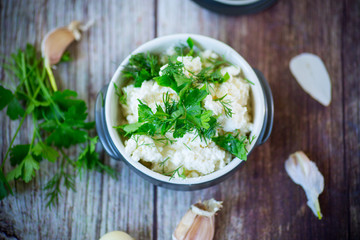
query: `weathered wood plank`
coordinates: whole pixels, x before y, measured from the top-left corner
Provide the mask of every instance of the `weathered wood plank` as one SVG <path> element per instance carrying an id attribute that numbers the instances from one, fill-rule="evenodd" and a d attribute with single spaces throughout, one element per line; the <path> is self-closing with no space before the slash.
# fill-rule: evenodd
<path id="1" fill-rule="evenodd" d="M 344 145 L 346 165 L 346 176 L 348 176 L 348 182 L 347 184 L 349 196 L 348 202 L 349 206 L 349 232 L 351 239 L 360 239 L 360 85 L 359 81 L 360 71 L 360 49 L 359 45 L 360 41 L 360 32 L 359 28 L 360 24 L 360 1 L 344 1 L 344 18 L 342 22 L 343 28 L 342 41 L 343 39 L 342 50 L 343 82 L 344 90 L 344 120 L 345 140 Z"/>
<path id="2" fill-rule="evenodd" d="M 103 85 L 107 84 L 118 65 L 134 48 L 154 37 L 154 1 L 140 0 L 136 1 L 67 1 L 60 3 L 56 1 L 1 1 L 1 46 L 0 53 L 8 55 L 19 47 L 24 47 L 26 42 L 35 43 L 39 46 L 42 38 L 47 32 L 55 27 L 67 25 L 71 20 L 96 20 L 95 25 L 83 35 L 83 39 L 78 43 L 73 44 L 70 48 L 71 55 L 74 60 L 69 63 L 61 64 L 55 72 L 56 77 L 61 88 L 67 88 L 76 90 L 81 98 L 86 100 L 90 109 L 89 118 L 94 119 L 93 109 L 96 95 Z M 0 203 L 0 238 L 13 236 L 18 239 L 97 239 L 100 235 L 113 230 L 125 230 L 137 239 L 152 239 L 153 213 L 153 187 L 132 172 L 124 165 L 108 158 L 104 153 L 105 162 L 115 167 L 120 173 L 120 178 L 116 181 L 103 174 L 97 173 L 85 174 L 81 179 L 77 177 L 77 192 L 65 192 L 58 208 L 50 210 L 45 208 L 45 195 L 41 190 L 56 168 L 56 164 L 43 163 L 36 179 L 29 184 L 15 183 L 15 196 L 8 198 Z M 1 156 L 4 157 L 9 141 L 17 126 L 17 122 L 9 122 L 5 116 L 4 112 L 1 112 L 1 148 Z M 25 125 L 17 142 L 27 142 L 31 126 L 30 122 Z M 5 77 L 4 70 L 0 68 L 1 77 L 7 84 L 9 79 Z"/>
<path id="3" fill-rule="evenodd" d="M 273 132 L 269 142 L 255 150 L 248 161 L 234 176 L 217 186 L 197 192 L 175 192 L 159 188 L 157 193 L 158 197 L 158 238 L 168 239 L 172 231 L 191 202 L 204 197 L 214 197 L 225 201 L 224 209 L 217 219 L 216 239 L 322 239 L 326 238 L 343 239 L 349 237 L 347 229 L 349 222 L 346 216 L 349 207 L 342 202 L 347 198 L 345 168 L 344 164 L 342 102 L 343 93 L 341 63 L 341 32 L 342 4 L 338 2 L 308 1 L 280 1 L 274 7 L 256 15 L 237 17 L 229 17 L 215 14 L 200 8 L 192 2 L 174 1 L 170 2 L 160 0 L 158 4 L 158 34 L 163 35 L 181 32 L 198 33 L 214 37 L 227 43 L 240 53 L 253 66 L 261 70 L 268 79 L 273 91 L 275 104 L 275 120 Z M 303 92 L 291 75 L 288 66 L 291 57 L 303 52 L 313 52 L 323 59 L 329 71 L 333 85 L 333 102 L 329 108 L 324 108 Z M 325 178 L 325 189 L 320 199 L 324 215 L 323 221 L 318 221 L 307 207 L 305 195 L 302 190 L 291 181 L 284 171 L 284 162 L 290 153 L 303 149 L 318 165 Z M 172 209 L 172 214 L 167 216 L 168 209 Z"/>

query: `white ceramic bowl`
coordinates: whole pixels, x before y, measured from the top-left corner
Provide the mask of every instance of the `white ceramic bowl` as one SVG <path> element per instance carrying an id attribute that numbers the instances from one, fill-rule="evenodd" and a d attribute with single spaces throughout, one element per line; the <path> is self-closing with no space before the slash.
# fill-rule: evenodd
<path id="1" fill-rule="evenodd" d="M 256 141 L 252 142 L 248 149 L 250 153 L 255 146 L 263 143 L 269 136 L 272 128 L 273 108 L 271 90 L 260 72 L 256 73 L 253 69 L 237 52 L 227 45 L 215 39 L 204 36 L 192 34 L 176 34 L 157 38 L 142 45 L 130 54 L 120 65 L 113 76 L 109 85 L 103 89 L 99 97 L 106 99 L 101 105 L 96 107 L 96 123 L 98 132 L 100 139 L 110 156 L 117 159 L 123 159 L 133 169 L 142 176 L 157 185 L 180 190 L 192 190 L 207 187 L 215 184 L 223 179 L 236 169 L 242 161 L 236 158 L 223 168 L 212 173 L 201 177 L 181 179 L 170 179 L 169 177 L 153 171 L 144 166 L 140 162 L 134 161 L 131 158 L 125 151 L 124 145 L 117 130 L 112 127 L 119 125 L 119 115 L 121 110 L 118 97 L 115 93 L 114 83 L 120 87 L 122 79 L 121 74 L 131 55 L 142 52 L 163 53 L 170 47 L 180 43 L 185 43 L 189 36 L 203 49 L 211 49 L 231 63 L 241 68 L 246 78 L 253 82 L 256 85 L 251 85 L 251 92 L 253 108 L 253 130 L 250 136 L 256 136 Z M 97 105 L 100 105 L 99 100 L 97 100 Z M 269 108 L 269 101 L 271 106 Z M 266 85 L 264 90 L 264 84 Z"/>

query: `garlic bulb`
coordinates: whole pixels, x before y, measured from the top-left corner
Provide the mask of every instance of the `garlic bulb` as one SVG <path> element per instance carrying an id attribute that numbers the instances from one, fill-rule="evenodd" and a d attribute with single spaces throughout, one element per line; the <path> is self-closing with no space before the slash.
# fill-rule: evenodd
<path id="1" fill-rule="evenodd" d="M 222 208 L 222 202 L 211 199 L 206 201 L 197 203 L 192 205 L 191 207 L 183 217 L 174 232 L 172 236 L 173 240 L 212 240 L 214 236 L 215 230 L 215 213 Z"/>
<path id="2" fill-rule="evenodd" d="M 135 239 L 131 237 L 131 236 L 124 232 L 120 231 L 115 231 L 107 233 L 100 238 L 100 240 L 135 240 Z"/>
<path id="3" fill-rule="evenodd" d="M 303 53 L 291 59 L 290 64 L 290 69 L 292 73 L 301 87 L 310 95 L 316 100 L 325 106 L 329 105 L 331 101 L 331 83 L 329 75 L 323 62 L 318 56 L 313 54 L 307 53 Z"/>
<path id="4" fill-rule="evenodd" d="M 57 28 L 47 34 L 44 38 L 42 42 L 41 48 L 42 54 L 45 60 L 45 67 L 48 73 L 50 80 L 51 85 L 54 91 L 57 91 L 57 87 L 51 68 L 51 66 L 58 63 L 67 47 L 75 40 L 78 41 L 81 37 L 81 31 L 85 31 L 92 25 L 92 21 L 84 25 L 77 21 L 73 21 L 67 27 L 63 27 Z"/>
<path id="5" fill-rule="evenodd" d="M 305 192 L 308 200 L 307 204 L 318 218 L 322 220 L 322 216 L 318 199 L 318 197 L 322 192 L 324 188 L 324 177 L 319 171 L 315 163 L 309 160 L 309 159 L 302 151 L 298 151 L 293 154 L 291 154 L 285 163 L 285 167 L 286 171 L 292 180 L 297 184 L 301 185 Z"/>

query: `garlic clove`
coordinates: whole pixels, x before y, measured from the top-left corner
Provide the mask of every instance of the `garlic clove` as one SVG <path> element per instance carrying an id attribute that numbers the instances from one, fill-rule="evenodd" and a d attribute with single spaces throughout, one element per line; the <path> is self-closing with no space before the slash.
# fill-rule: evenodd
<path id="1" fill-rule="evenodd" d="M 74 33 L 67 28 L 57 28 L 46 35 L 42 43 L 42 51 L 43 55 L 50 65 L 53 65 L 59 62 L 64 52 L 69 45 L 75 40 L 75 36 Z"/>
<path id="2" fill-rule="evenodd" d="M 222 208 L 222 202 L 211 199 L 206 201 L 193 204 L 187 212 L 183 217 L 175 230 L 173 234 L 173 240 L 209 240 L 213 239 L 215 231 L 215 216 L 216 212 Z"/>
<path id="3" fill-rule="evenodd" d="M 292 180 L 303 188 L 306 194 L 308 200 L 307 204 L 318 218 L 322 220 L 322 216 L 318 199 L 318 196 L 323 192 L 324 188 L 324 178 L 318 169 L 315 163 L 310 160 L 303 151 L 299 151 L 291 154 L 285 163 L 285 167 L 286 171 Z"/>
<path id="4" fill-rule="evenodd" d="M 94 22 L 90 22 L 84 25 L 78 21 L 72 21 L 67 27 L 63 27 L 57 28 L 47 34 L 44 38 L 42 42 L 42 47 L 41 47 L 44 58 L 48 61 L 50 65 L 54 65 L 60 61 L 61 57 L 66 49 L 74 40 L 79 41 L 81 38 L 81 31 L 86 31 Z"/>
<path id="5" fill-rule="evenodd" d="M 78 41 L 81 37 L 81 31 L 86 31 L 93 23 L 93 21 L 88 22 L 87 24 L 83 25 L 78 21 L 72 21 L 68 27 L 63 27 L 57 28 L 47 34 L 44 38 L 41 45 L 42 54 L 45 60 L 45 67 L 48 74 L 50 83 L 54 91 L 57 91 L 57 86 L 51 68 L 51 66 L 58 63 L 67 47 L 75 40 Z"/>
<path id="6" fill-rule="evenodd" d="M 124 232 L 120 231 L 114 231 L 107 233 L 100 238 L 100 240 L 135 240 L 135 239 L 131 237 L 131 236 Z"/>
<path id="7" fill-rule="evenodd" d="M 181 220 L 176 229 L 173 235 L 173 239 L 177 240 L 178 239 L 185 239 L 187 233 L 191 226 L 194 222 L 197 216 L 198 215 L 194 213 L 190 210 L 188 210 Z"/>
<path id="8" fill-rule="evenodd" d="M 290 64 L 290 69 L 299 84 L 303 89 L 306 92 L 316 100 L 325 106 L 329 105 L 331 101 L 331 83 L 329 75 L 325 66 L 322 60 L 316 55 L 309 53 L 303 53 L 291 59 Z"/>
<path id="9" fill-rule="evenodd" d="M 184 240 L 212 240 L 214 236 L 215 230 L 215 218 L 214 216 L 210 217 L 201 216 L 197 216 L 194 221 L 193 223 L 188 230 Z"/>

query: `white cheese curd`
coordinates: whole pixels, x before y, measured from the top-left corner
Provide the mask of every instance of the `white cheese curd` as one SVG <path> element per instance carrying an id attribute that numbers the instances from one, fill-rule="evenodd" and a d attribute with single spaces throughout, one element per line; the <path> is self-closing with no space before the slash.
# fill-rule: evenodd
<path id="1" fill-rule="evenodd" d="M 208 174 L 224 167 L 232 160 L 233 156 L 228 152 L 218 146 L 208 138 L 206 141 L 200 139 L 195 132 L 188 132 L 181 138 L 173 139 L 172 132 L 168 132 L 164 135 L 174 142 L 167 144 L 157 140 L 157 136 L 153 137 L 141 135 L 134 135 L 129 139 L 125 141 L 125 150 L 131 157 L 133 161 L 140 161 L 153 170 L 162 174 L 171 175 L 174 170 L 182 168 L 186 177 L 196 177 Z M 221 126 L 216 132 L 215 136 L 226 133 L 241 133 L 241 135 L 247 134 L 252 130 L 251 115 L 249 111 L 250 85 L 240 77 L 241 69 L 234 66 L 221 68 L 221 75 L 228 73 L 230 77 L 227 81 L 221 84 L 210 84 L 211 94 L 206 97 L 202 103 L 205 109 L 213 111 L 214 115 L 218 116 L 217 121 Z M 139 100 L 145 103 L 151 108 L 155 114 L 157 105 L 164 107 L 163 99 L 163 95 L 168 93 L 172 99 L 178 102 L 179 98 L 176 92 L 170 88 L 159 86 L 153 79 L 142 83 L 141 87 L 137 88 L 132 85 L 125 86 L 123 90 L 126 94 L 126 105 L 122 103 L 123 113 L 128 123 L 136 123 L 138 120 L 138 110 Z M 210 50 L 206 50 L 200 53 L 200 57 L 195 57 L 187 56 L 177 57 L 177 61 L 183 62 L 184 66 L 183 72 L 187 77 L 198 74 L 203 68 L 208 66 L 206 59 L 217 59 L 218 55 Z M 231 118 L 226 116 L 224 108 L 220 102 L 215 100 L 224 96 L 226 96 L 223 100 L 228 102 L 233 113 Z M 161 76 L 163 71 L 169 64 L 165 64 L 160 69 L 159 75 Z M 178 173 L 172 177 L 179 178 Z"/>
<path id="2" fill-rule="evenodd" d="M 169 172 L 180 167 L 184 167 L 189 172 L 196 176 L 201 175 L 205 175 L 223 167 L 231 160 L 231 155 L 227 153 L 210 140 L 206 143 L 203 141 L 193 133 L 187 133 L 181 138 L 177 138 L 173 144 L 164 146 L 164 144 L 153 140 L 153 139 L 147 136 L 133 136 L 125 142 L 125 151 L 131 156 L 134 161 L 139 161 L 141 160 L 152 163 L 152 170 L 159 172 Z M 172 138 L 171 134 L 167 134 L 167 137 Z M 161 162 L 165 160 L 163 164 Z"/>
<path id="3" fill-rule="evenodd" d="M 209 110 L 213 111 L 215 115 L 219 115 L 218 121 L 223 128 L 224 131 L 229 132 L 233 132 L 240 129 L 240 133 L 245 134 L 251 131 L 252 129 L 251 117 L 248 110 L 248 104 L 250 89 L 250 85 L 239 77 L 235 77 L 241 72 L 232 67 L 226 67 L 230 71 L 226 72 L 231 76 L 229 80 L 221 84 L 216 84 L 217 86 L 212 85 L 214 90 L 211 96 L 209 95 L 205 98 L 204 103 L 204 107 Z M 212 99 L 217 99 L 222 97 L 225 96 L 223 100 L 228 102 L 231 109 L 233 113 L 231 118 L 228 118 L 225 114 L 224 108 L 219 101 L 215 101 Z"/>
<path id="4" fill-rule="evenodd" d="M 188 77 L 193 74 L 198 74 L 201 70 L 201 61 L 200 57 L 196 57 L 194 58 L 190 56 L 179 56 L 181 57 L 177 57 L 177 61 L 182 62 L 184 65 L 184 74 Z"/>
<path id="5" fill-rule="evenodd" d="M 124 110 L 124 114 L 128 123 L 134 123 L 138 121 L 138 110 L 139 100 L 147 104 L 152 110 L 154 113 L 156 110 L 156 104 L 158 104 L 164 108 L 163 99 L 163 94 L 169 93 L 171 99 L 178 100 L 178 96 L 175 91 L 170 88 L 160 86 L 153 80 L 143 82 L 140 88 L 135 88 L 134 85 L 129 85 L 123 88 L 123 89 L 127 96 L 127 105 L 122 104 L 123 110 Z"/>

